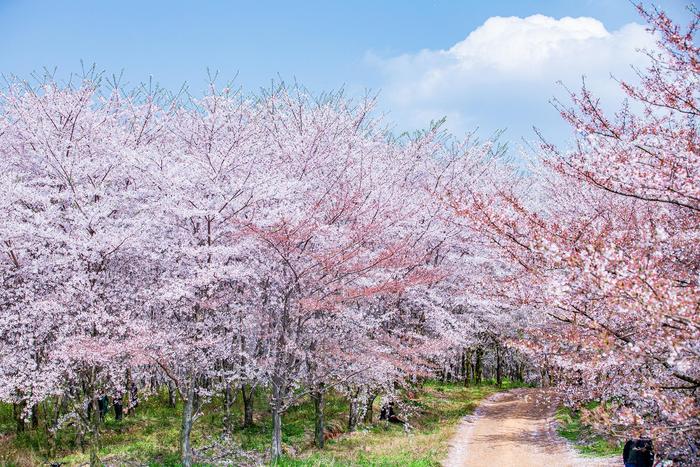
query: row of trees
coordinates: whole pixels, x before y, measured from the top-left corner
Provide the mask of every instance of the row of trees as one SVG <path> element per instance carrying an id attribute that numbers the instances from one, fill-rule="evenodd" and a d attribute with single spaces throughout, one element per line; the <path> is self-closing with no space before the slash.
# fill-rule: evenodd
<path id="1" fill-rule="evenodd" d="M 508 278 L 495 294 L 514 305 L 532 310 L 539 318 L 529 322 L 524 337 L 513 342 L 541 365 L 550 365 L 570 403 L 577 405 L 590 401 L 607 401 L 587 419 L 602 431 L 618 438 L 646 436 L 653 438 L 663 457 L 697 462 L 700 436 L 700 179 L 700 51 L 694 34 L 700 22 L 700 13 L 692 9 L 694 19 L 688 29 L 682 29 L 661 12 L 638 9 L 658 38 L 658 48 L 647 52 L 650 65 L 646 71 L 638 71 L 640 84 L 620 83 L 630 100 L 616 114 L 609 115 L 586 87 L 570 96 L 574 105 L 554 103 L 578 134 L 572 150 L 564 152 L 543 141 L 541 155 L 532 176 L 500 185 L 496 197 L 471 190 L 452 204 L 458 212 L 477 223 L 509 261 Z"/>
<path id="2" fill-rule="evenodd" d="M 0 399 L 14 404 L 22 417 L 31 418 L 38 405 L 55 426 L 71 423 L 85 431 L 92 444 L 92 463 L 97 463 L 100 400 L 106 395 L 120 400 L 147 380 L 169 385 L 183 401 L 181 450 L 184 465 L 192 464 L 190 433 L 204 402 L 214 394 L 225 394 L 223 412 L 229 415 L 232 391 L 267 387 L 273 419 L 272 457 L 280 456 L 282 415 L 303 397 L 313 397 L 317 411 L 317 444 L 323 445 L 323 396 L 331 387 L 347 392 L 355 421 L 364 403 L 422 374 L 436 372 L 445 378 L 479 379 L 486 347 L 495 377 L 523 375 L 526 360 L 539 368 L 542 382 L 557 384 L 574 406 L 592 400 L 607 401 L 588 420 L 613 437 L 652 435 L 661 454 L 686 460 L 697 456 L 700 412 L 699 231 L 700 224 L 699 51 L 692 36 L 700 17 L 684 32 L 661 14 L 641 10 L 661 40 L 639 85 L 621 84 L 633 103 L 610 117 L 586 88 L 572 96 L 574 107 L 556 103 L 579 137 L 572 151 L 563 152 L 544 142 L 540 160 L 524 176 L 503 161 L 497 146 L 447 138 L 437 124 L 424 132 L 394 138 L 373 111 L 373 99 L 352 102 L 335 93 L 314 99 L 300 89 L 274 88 L 253 98 L 213 86 L 201 100 L 144 88 L 128 94 L 90 78 L 62 86 L 50 79 L 37 86 L 12 82 L 0 98 L 0 234 L 3 251 L 0 272 Z"/>
<path id="3" fill-rule="evenodd" d="M 30 418 L 43 403 L 42 413 L 57 427 L 70 423 L 83 431 L 90 444 L 92 464 L 96 464 L 101 421 L 100 402 L 106 396 L 120 401 L 152 378 L 170 386 L 183 402 L 181 448 L 184 465 L 192 464 L 190 434 L 204 401 L 214 394 L 226 394 L 224 412 L 230 414 L 231 392 L 242 387 L 247 402 L 256 387 L 268 388 L 273 421 L 272 457 L 280 456 L 282 413 L 309 394 L 318 408 L 317 444 L 323 444 L 322 400 L 328 388 L 343 388 L 355 403 L 381 392 L 391 394 L 402 380 L 425 373 L 447 350 L 464 346 L 485 321 L 469 296 L 481 273 L 480 256 L 465 250 L 463 233 L 441 201 L 454 184 L 477 183 L 494 158 L 492 145 L 449 144 L 437 127 L 410 137 L 392 138 L 373 114 L 371 98 L 355 104 L 336 94 L 314 99 L 299 89 L 274 88 L 252 99 L 213 85 L 203 99 L 167 96 L 159 90 L 142 88 L 128 95 L 93 78 L 62 86 L 50 79 L 37 86 L 15 81 L 2 96 L 0 161 L 3 258 L 0 327 L 0 399 L 15 404 L 19 417 Z"/>

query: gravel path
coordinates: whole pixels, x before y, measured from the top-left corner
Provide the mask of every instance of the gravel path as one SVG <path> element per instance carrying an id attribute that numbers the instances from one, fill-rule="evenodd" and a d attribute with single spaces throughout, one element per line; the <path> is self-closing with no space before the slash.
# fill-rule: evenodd
<path id="1" fill-rule="evenodd" d="M 550 392 L 542 389 L 518 389 L 508 392 L 495 394 L 481 404 L 474 415 L 466 418 L 461 424 L 451 443 L 447 459 L 442 464 L 447 467 L 485 466 L 494 467 L 577 467 L 582 466 L 595 467 L 622 466 L 621 459 L 601 459 L 581 458 L 555 431 L 553 418 L 557 405 Z"/>

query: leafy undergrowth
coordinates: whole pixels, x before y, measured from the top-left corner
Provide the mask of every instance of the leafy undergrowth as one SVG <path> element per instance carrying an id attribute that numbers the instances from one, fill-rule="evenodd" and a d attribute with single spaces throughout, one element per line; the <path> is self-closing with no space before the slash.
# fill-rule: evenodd
<path id="1" fill-rule="evenodd" d="M 288 411 L 283 418 L 283 448 L 285 455 L 278 464 L 283 466 L 384 465 L 426 466 L 437 465 L 446 453 L 448 441 L 461 417 L 472 412 L 480 400 L 499 389 L 491 384 L 466 387 L 459 383 L 426 382 L 422 387 L 405 393 L 405 413 L 409 413 L 410 430 L 400 425 L 377 421 L 380 401 L 375 402 L 373 424 L 360 424 L 355 433 L 346 433 L 348 403 L 334 392 L 327 396 L 325 415 L 328 429 L 336 434 L 321 451 L 313 447 L 313 404 L 306 402 Z M 167 407 L 167 394 L 160 394 L 141 402 L 135 413 L 117 422 L 111 413 L 107 415 L 101 437 L 100 460 L 107 465 L 179 466 L 179 441 L 180 407 Z M 43 426 L 15 435 L 11 406 L 0 404 L 0 465 L 25 466 L 55 463 L 66 465 L 85 464 L 89 458 L 87 450 L 83 451 L 75 431 L 69 428 L 60 430 L 52 441 Z M 265 394 L 260 393 L 255 401 L 255 427 L 245 429 L 236 423 L 228 442 L 254 454 L 245 463 L 258 463 L 268 451 L 272 426 Z M 203 415 L 195 424 L 192 436 L 195 449 L 212 444 L 223 430 L 221 400 L 215 400 L 204 408 Z M 234 406 L 234 420 L 242 420 L 242 404 L 239 399 Z M 513 387 L 507 384 L 502 389 Z"/>
<path id="2" fill-rule="evenodd" d="M 583 456 L 594 457 L 608 457 L 621 455 L 622 451 L 622 446 L 618 443 L 612 440 L 607 439 L 593 432 L 591 428 L 583 423 L 579 412 L 566 407 L 562 407 L 557 410 L 556 417 L 558 424 L 557 430 L 559 435 L 572 442 L 574 446 Z M 590 406 L 589 409 L 594 407 Z"/>

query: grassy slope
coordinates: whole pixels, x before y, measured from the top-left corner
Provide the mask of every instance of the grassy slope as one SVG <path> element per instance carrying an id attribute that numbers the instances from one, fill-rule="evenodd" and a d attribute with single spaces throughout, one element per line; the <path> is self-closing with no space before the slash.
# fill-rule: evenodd
<path id="1" fill-rule="evenodd" d="M 286 456 L 279 464 L 291 466 L 312 465 L 402 465 L 418 466 L 437 465 L 439 460 L 446 454 L 447 440 L 451 437 L 460 418 L 473 410 L 480 399 L 496 391 L 495 386 L 464 387 L 459 384 L 442 384 L 429 382 L 406 398 L 413 414 L 409 419 L 412 429 L 406 433 L 402 426 L 376 422 L 379 400 L 375 405 L 375 423 L 368 426 L 360 425 L 357 432 L 350 434 L 344 433 L 347 414 L 347 404 L 341 397 L 331 394 L 326 403 L 326 418 L 329 429 L 337 434 L 322 451 L 313 448 L 313 406 L 308 402 L 292 409 L 283 418 L 283 440 Z M 101 461 L 111 464 L 135 463 L 154 465 L 178 465 L 179 408 L 167 408 L 165 394 L 144 401 L 135 414 L 118 423 L 111 414 L 107 416 L 102 436 Z M 76 442 L 75 434 L 69 428 L 59 432 L 54 455 L 48 456 L 49 442 L 43 430 L 29 431 L 19 436 L 14 436 L 11 406 L 0 404 L 0 465 L 37 465 L 48 461 L 65 463 L 70 465 L 86 462 L 88 453 L 82 453 Z M 232 436 L 244 449 L 262 453 L 268 449 L 272 427 L 264 395 L 256 399 L 256 427 L 244 430 L 236 426 Z M 194 447 L 210 443 L 210 436 L 222 432 L 220 402 L 216 401 L 204 409 L 204 415 L 196 422 L 193 437 Z M 241 419 L 242 408 L 238 400 L 235 407 L 236 421 Z"/>
<path id="2" fill-rule="evenodd" d="M 562 407 L 557 411 L 556 418 L 559 426 L 557 430 L 559 435 L 567 439 L 572 442 L 574 446 L 582 455 L 592 457 L 607 457 L 621 455 L 622 451 L 622 446 L 618 443 L 606 439 L 593 433 L 591 429 L 582 423 L 580 418 L 580 414 L 566 407 Z"/>

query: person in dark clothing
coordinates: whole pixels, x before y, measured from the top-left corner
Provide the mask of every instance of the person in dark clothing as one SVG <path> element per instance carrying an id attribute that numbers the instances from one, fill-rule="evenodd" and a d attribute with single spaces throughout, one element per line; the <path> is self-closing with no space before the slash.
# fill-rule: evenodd
<path id="1" fill-rule="evenodd" d="M 392 401 L 387 403 L 386 403 L 381 406 L 380 416 L 379 420 L 388 420 L 390 417 L 395 416 L 394 406 L 394 402 Z"/>
<path id="2" fill-rule="evenodd" d="M 623 451 L 623 460 L 625 467 L 652 467 L 654 463 L 654 454 L 653 445 L 651 439 L 641 438 L 643 439 L 638 439 L 628 440 L 625 445 Z"/>
<path id="3" fill-rule="evenodd" d="M 103 420 L 109 409 L 109 400 L 107 396 L 103 394 L 98 400 L 98 405 L 100 417 L 101 420 Z"/>
<path id="4" fill-rule="evenodd" d="M 123 418 L 123 407 L 122 398 L 119 396 L 115 396 L 113 399 L 113 406 L 115 414 L 115 419 L 118 420 L 122 420 Z"/>
<path id="5" fill-rule="evenodd" d="M 393 401 L 386 404 L 382 405 L 380 415 L 380 420 L 385 420 L 391 423 L 401 424 L 405 424 L 405 421 L 401 420 L 396 414 L 395 409 L 395 404 Z"/>

